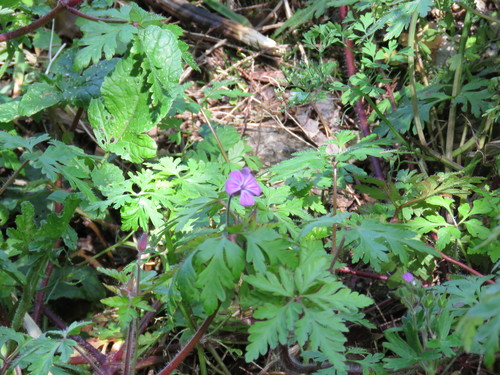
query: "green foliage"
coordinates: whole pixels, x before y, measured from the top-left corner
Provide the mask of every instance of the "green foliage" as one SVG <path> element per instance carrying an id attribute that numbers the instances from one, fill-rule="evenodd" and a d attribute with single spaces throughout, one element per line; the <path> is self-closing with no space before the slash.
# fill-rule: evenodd
<path id="1" fill-rule="evenodd" d="M 485 357 L 485 362 L 488 368 L 492 369 L 495 361 L 495 357 L 499 349 L 500 324 L 499 319 L 500 294 L 499 283 L 482 288 L 477 303 L 467 310 L 459 324 L 458 329 L 462 334 L 462 338 L 464 341 L 464 348 L 469 352 L 484 353 Z"/>
<path id="2" fill-rule="evenodd" d="M 127 160 L 138 162 L 145 158 L 153 158 L 156 154 L 156 145 L 153 139 L 145 134 L 167 114 L 178 93 L 176 84 L 181 74 L 181 52 L 176 43 L 176 36 L 171 32 L 155 26 L 151 26 L 139 32 L 136 47 L 141 53 L 129 56 L 119 62 L 113 72 L 104 79 L 101 90 L 103 100 L 91 100 L 89 107 L 89 119 L 95 130 L 97 140 L 104 150 L 115 153 Z M 140 63 L 142 69 L 137 68 Z M 152 103 L 153 110 L 149 109 Z M 122 105 L 127 101 L 127 106 Z"/>
<path id="3" fill-rule="evenodd" d="M 411 252 L 420 252 L 437 255 L 437 253 L 418 240 L 415 240 L 415 234 L 402 225 L 382 223 L 357 217 L 353 221 L 353 225 L 347 225 L 348 229 L 343 234 L 346 240 L 346 245 L 350 244 L 354 245 L 353 254 L 353 260 L 356 262 L 360 260 L 372 266 L 376 272 L 381 271 L 381 264 L 388 263 L 390 254 L 398 256 L 402 264 L 408 264 L 410 258 Z"/>
<path id="4" fill-rule="evenodd" d="M 204 264 L 204 270 L 199 273 L 196 283 L 197 287 L 201 288 L 201 293 L 203 297 L 203 305 L 207 314 L 213 313 L 217 307 L 218 301 L 222 302 L 227 299 L 226 292 L 233 289 L 244 267 L 244 254 L 242 249 L 236 244 L 225 238 L 219 239 L 209 239 L 198 246 L 196 255 L 194 260 L 198 267 Z"/>
<path id="5" fill-rule="evenodd" d="M 250 361 L 267 352 L 269 348 L 274 348 L 279 344 L 285 345 L 298 343 L 302 347 L 323 353 L 328 360 L 335 365 L 340 374 L 348 368 L 344 365 L 345 358 L 343 354 L 345 339 L 343 332 L 347 331 L 345 321 L 359 321 L 360 317 L 355 310 L 369 305 L 373 302 L 367 297 L 349 290 L 328 271 L 329 257 L 323 252 L 321 244 L 317 242 L 303 242 L 300 251 L 300 260 L 298 266 L 292 271 L 280 266 L 276 272 L 269 271 L 245 277 L 245 281 L 249 283 L 264 302 L 256 310 L 254 317 L 258 319 L 249 330 L 250 345 L 247 347 L 246 360 Z"/>
<path id="6" fill-rule="evenodd" d="M 0 327 L 0 334 L 2 347 L 7 342 L 15 342 L 16 348 L 15 352 L 16 356 L 12 364 L 31 373 L 49 373 L 61 375 L 71 374 L 77 368 L 67 364 L 76 342 L 68 337 L 71 335 L 78 334 L 87 323 L 73 323 L 65 331 L 50 331 L 40 336 L 35 339 L 31 339 L 28 335 L 19 333 L 7 327 Z"/>

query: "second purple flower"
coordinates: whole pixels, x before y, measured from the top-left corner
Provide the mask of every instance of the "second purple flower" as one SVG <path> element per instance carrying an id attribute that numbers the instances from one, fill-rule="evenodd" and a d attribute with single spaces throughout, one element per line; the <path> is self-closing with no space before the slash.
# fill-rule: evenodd
<path id="1" fill-rule="evenodd" d="M 225 187 L 226 192 L 231 195 L 235 195 L 239 193 L 240 197 L 240 204 L 247 207 L 252 206 L 255 202 L 254 196 L 259 196 L 262 191 L 256 180 L 251 173 L 249 168 L 245 167 L 240 171 L 234 171 L 229 174 L 229 178 L 226 182 Z"/>

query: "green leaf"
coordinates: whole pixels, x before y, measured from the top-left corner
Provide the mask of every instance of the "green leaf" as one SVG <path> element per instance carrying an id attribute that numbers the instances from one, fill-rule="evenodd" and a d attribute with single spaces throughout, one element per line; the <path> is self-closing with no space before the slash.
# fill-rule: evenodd
<path id="1" fill-rule="evenodd" d="M 272 228 L 262 227 L 245 234 L 245 237 L 247 241 L 246 254 L 246 260 L 254 265 L 256 271 L 262 273 L 266 271 L 266 264 L 272 265 L 274 262 L 268 260 L 275 260 L 282 253 L 279 247 L 273 246 L 273 243 L 280 237 Z M 266 263 L 266 254 L 268 261 Z"/>
<path id="2" fill-rule="evenodd" d="M 48 239 L 56 240 L 62 237 L 65 232 L 70 220 L 73 216 L 75 210 L 78 206 L 81 200 L 76 194 L 71 194 L 65 199 L 62 213 L 58 214 L 52 213 L 47 216 L 46 220 L 42 221 L 39 231 L 40 236 L 43 237 L 44 243 Z"/>
<path id="3" fill-rule="evenodd" d="M 296 302 L 291 302 L 283 306 L 278 306 L 267 303 L 257 309 L 254 314 L 254 318 L 259 319 L 266 319 L 256 321 L 249 329 L 249 338 L 250 344 L 246 347 L 245 361 L 250 362 L 258 358 L 261 354 L 265 354 L 269 349 L 273 349 L 277 347 L 278 343 L 285 345 L 287 342 L 289 331 L 293 330 L 294 324 L 302 310 L 300 304 Z"/>
<path id="4" fill-rule="evenodd" d="M 496 284 L 485 286 L 482 290 L 477 303 L 469 309 L 458 325 L 457 330 L 461 331 L 464 342 L 464 348 L 469 352 L 473 351 L 476 352 L 484 353 L 485 362 L 488 368 L 492 370 L 495 360 L 495 356 L 498 352 L 500 345 L 499 341 L 500 333 L 500 284 Z"/>
<path id="5" fill-rule="evenodd" d="M 139 32 L 139 38 L 138 47 L 143 54 L 142 65 L 147 72 L 147 81 L 150 85 L 152 104 L 159 113 L 158 117 L 161 119 L 166 115 L 178 94 L 179 82 L 180 76 L 182 72 L 182 53 L 178 46 L 178 39 L 170 30 L 161 28 L 157 26 L 149 26 Z"/>
<path id="6" fill-rule="evenodd" d="M 35 374 L 46 374 L 50 372 L 57 374 L 66 374 L 68 373 L 57 370 L 59 366 L 64 365 L 68 362 L 76 344 L 74 340 L 69 339 L 57 340 L 47 337 L 45 334 L 37 338 L 29 341 L 19 349 L 20 353 L 13 363 L 14 366 L 21 365 L 29 370 L 29 372 Z"/>
<path id="7" fill-rule="evenodd" d="M 301 318 L 295 324 L 295 333 L 299 344 L 303 347 L 306 343 L 311 350 L 320 350 L 331 363 L 334 364 L 337 371 L 344 373 L 347 369 L 345 362 L 346 358 L 343 354 L 344 349 L 344 344 L 347 340 L 343 333 L 348 331 L 347 327 L 343 323 L 340 317 L 331 311 L 325 311 L 321 310 L 304 308 Z"/>
<path id="8" fill-rule="evenodd" d="M 403 225 L 383 223 L 368 219 L 363 219 L 359 225 L 351 227 L 350 230 L 343 232 L 346 237 L 346 244 L 353 244 L 353 262 L 361 260 L 371 265 L 377 272 L 381 271 L 381 265 L 389 260 L 388 255 L 391 252 L 399 256 L 404 265 L 409 263 L 409 254 L 408 249 L 435 255 L 439 255 L 431 248 L 426 246 L 418 241 L 413 240 L 415 233 L 407 229 Z"/>
<path id="9" fill-rule="evenodd" d="M 137 68 L 133 57 L 129 56 L 119 62 L 111 75 L 105 78 L 101 88 L 103 101 L 95 99 L 91 100 L 88 115 L 99 144 L 106 151 L 113 152 L 127 160 L 134 162 L 140 162 L 145 158 L 153 158 L 156 154 L 156 145 L 153 139 L 146 134 L 159 120 L 157 116 L 150 111 L 150 105 L 145 82 L 146 72 Z"/>
<path id="10" fill-rule="evenodd" d="M 86 199 L 91 202 L 95 202 L 97 199 L 92 191 L 85 181 L 90 175 L 88 164 L 93 158 L 77 147 L 68 145 L 58 141 L 52 140 L 49 146 L 42 155 L 26 153 L 25 158 L 31 161 L 32 166 L 40 169 L 45 176 L 53 182 L 61 175 L 69 182 L 72 187 L 77 189 L 84 193 Z"/>
<path id="11" fill-rule="evenodd" d="M 213 313 L 217 307 L 219 301 L 224 303 L 228 292 L 233 290 L 244 268 L 244 251 L 237 245 L 224 237 L 222 238 L 210 238 L 198 246 L 198 250 L 195 259 L 196 264 L 203 267 L 196 282 L 197 287 L 202 288 L 203 305 L 207 314 Z"/>
<path id="12" fill-rule="evenodd" d="M 303 228 L 299 236 L 300 239 L 308 235 L 314 228 L 321 227 L 330 227 L 335 224 L 342 224 L 349 216 L 350 218 L 351 213 L 347 212 L 345 213 L 341 213 L 333 216 L 329 215 L 322 216 L 318 218 L 314 218 L 313 220 L 308 222 Z"/>
<path id="13" fill-rule="evenodd" d="M 485 112 L 495 104 L 491 101 L 492 95 L 487 89 L 479 90 L 476 89 L 483 87 L 488 87 L 490 81 L 483 79 L 476 78 L 472 81 L 462 86 L 460 93 L 454 98 L 454 102 L 463 105 L 463 111 L 468 112 L 470 107 L 470 111 L 475 117 L 480 118 L 484 112 Z"/>
<path id="14" fill-rule="evenodd" d="M 293 297 L 294 293 L 294 289 L 293 278 L 289 271 L 282 267 L 279 267 L 279 277 L 275 274 L 271 272 L 259 273 L 253 275 L 245 276 L 244 280 L 252 285 L 260 291 L 270 293 L 276 296 L 285 297 Z"/>
<path id="15" fill-rule="evenodd" d="M 222 16 L 226 18 L 230 19 L 243 25 L 248 27 L 252 27 L 251 23 L 243 16 L 233 11 L 227 6 L 217 0 L 203 0 L 204 3 Z"/>
<path id="16" fill-rule="evenodd" d="M 80 70 L 88 66 L 91 63 L 96 64 L 101 60 L 103 53 L 107 60 L 111 60 L 120 46 L 122 48 L 130 42 L 137 31 L 135 27 L 127 23 L 108 23 L 100 21 L 97 22 L 86 20 L 81 22 L 80 30 L 85 34 L 79 41 L 79 45 L 84 47 L 77 52 L 74 62 L 74 70 Z"/>
<path id="17" fill-rule="evenodd" d="M 18 97 L 16 98 L 0 104 L 0 123 L 7 123 L 12 121 L 18 117 L 20 116 L 19 111 L 19 103 L 22 97 Z"/>
<path id="18" fill-rule="evenodd" d="M 51 283 L 47 288 L 51 291 L 47 293 L 50 300 L 56 300 L 60 298 L 77 299 L 82 299 L 90 301 L 98 301 L 106 296 L 106 291 L 98 278 L 94 269 L 90 267 L 65 266 L 60 268 L 55 269 L 51 277 Z"/>
<path id="19" fill-rule="evenodd" d="M 76 54 L 74 50 L 68 50 L 58 57 L 51 71 L 57 74 L 55 84 L 62 93 L 64 101 L 77 106 L 87 108 L 91 99 L 97 99 L 100 95 L 100 89 L 104 79 L 115 67 L 119 59 L 115 58 L 109 61 L 103 60 L 82 71 L 73 72 L 73 67 Z"/>
<path id="20" fill-rule="evenodd" d="M 19 114 L 22 116 L 30 116 L 56 104 L 62 101 L 63 97 L 62 93 L 55 87 L 45 82 L 35 83 L 29 86 L 28 91 L 24 94 L 19 103 Z"/>
<path id="21" fill-rule="evenodd" d="M 465 221 L 464 224 L 467 229 L 468 232 L 473 236 L 481 239 L 485 239 L 489 236 L 490 232 L 490 230 L 486 227 L 485 227 L 484 223 L 476 219 L 472 218 L 472 219 Z"/>
<path id="22" fill-rule="evenodd" d="M 48 134 L 43 134 L 36 137 L 32 137 L 26 138 L 12 134 L 2 131 L 0 134 L 0 144 L 2 144 L 2 148 L 8 149 L 23 148 L 27 149 L 28 151 L 32 152 L 34 147 L 38 144 L 45 141 L 49 140 L 50 138 Z"/>
<path id="23" fill-rule="evenodd" d="M 37 237 L 37 229 L 35 223 L 35 214 L 33 205 L 29 202 L 26 201 L 21 204 L 21 214 L 15 218 L 16 228 L 7 228 L 8 243 L 12 249 L 15 249 L 15 252 L 10 254 L 12 256 L 18 254 L 22 254 L 27 252 L 32 242 L 34 242 Z"/>

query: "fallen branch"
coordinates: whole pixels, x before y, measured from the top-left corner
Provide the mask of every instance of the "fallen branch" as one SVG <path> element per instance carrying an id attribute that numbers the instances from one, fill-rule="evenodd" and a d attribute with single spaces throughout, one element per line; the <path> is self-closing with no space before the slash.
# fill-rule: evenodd
<path id="1" fill-rule="evenodd" d="M 192 22 L 209 30 L 213 30 L 219 32 L 226 37 L 246 44 L 258 49 L 265 49 L 269 55 L 279 56 L 283 55 L 283 49 L 278 46 L 276 42 L 260 33 L 255 29 L 244 26 L 239 23 L 210 12 L 202 8 L 193 5 L 185 0 L 146 0 L 145 2 L 151 5 L 156 5 L 168 13 L 182 21 L 187 23 Z"/>

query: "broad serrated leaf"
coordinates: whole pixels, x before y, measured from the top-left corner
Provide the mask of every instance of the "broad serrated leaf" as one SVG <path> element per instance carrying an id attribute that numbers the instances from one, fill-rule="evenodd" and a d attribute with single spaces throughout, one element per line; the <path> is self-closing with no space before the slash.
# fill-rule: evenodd
<path id="1" fill-rule="evenodd" d="M 153 158 L 156 154 L 156 144 L 153 139 L 146 134 L 160 119 L 150 109 L 149 96 L 147 92 L 147 85 L 145 81 L 146 72 L 136 67 L 134 58 L 129 56 L 118 63 L 114 71 L 104 79 L 101 89 L 103 101 L 95 99 L 91 100 L 88 115 L 99 144 L 104 150 L 115 153 L 125 159 L 134 162 L 140 162 L 145 158 Z"/>
<path id="2" fill-rule="evenodd" d="M 179 81 L 182 70 L 182 54 L 178 46 L 178 39 L 170 30 L 161 28 L 157 26 L 150 26 L 139 32 L 139 43 L 141 51 L 144 55 L 142 65 L 147 72 L 147 81 L 150 85 L 151 96 L 153 106 L 157 107 L 163 118 L 166 115 L 178 93 L 175 89 L 179 86 Z"/>
<path id="3" fill-rule="evenodd" d="M 21 97 L 16 98 L 0 104 L 0 123 L 7 123 L 12 121 L 18 117 L 20 116 L 19 109 L 19 103 L 21 99 Z"/>
<path id="4" fill-rule="evenodd" d="M 55 66 L 53 68 L 54 73 L 58 74 L 58 78 L 55 79 L 55 85 L 59 88 L 62 93 L 64 101 L 76 106 L 87 108 L 91 99 L 97 99 L 100 95 L 100 89 L 104 79 L 115 67 L 119 59 L 114 58 L 109 61 L 102 60 L 86 69 L 82 71 L 74 72 L 72 68 L 75 57 L 75 52 L 72 50 L 66 52 L 56 60 Z"/>

